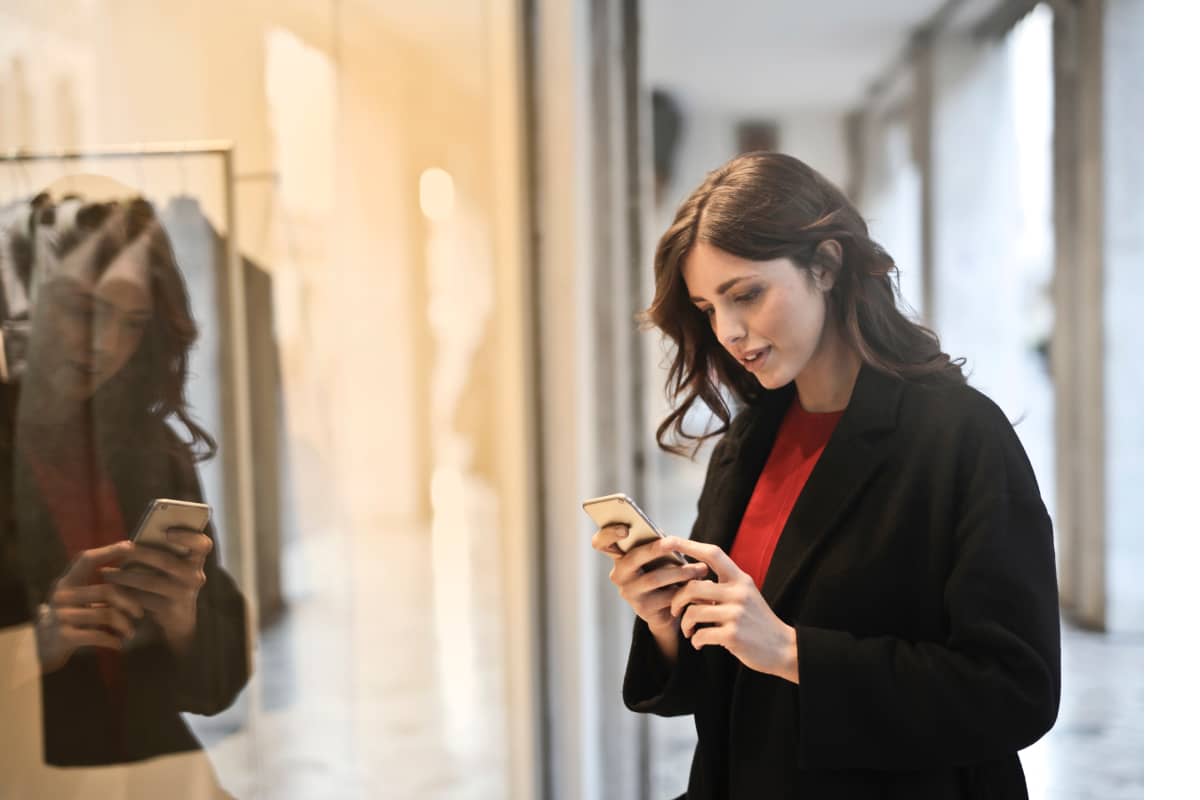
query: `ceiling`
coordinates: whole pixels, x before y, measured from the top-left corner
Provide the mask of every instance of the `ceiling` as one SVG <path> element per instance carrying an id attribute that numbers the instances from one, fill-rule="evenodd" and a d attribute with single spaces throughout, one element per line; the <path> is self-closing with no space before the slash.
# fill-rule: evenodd
<path id="1" fill-rule="evenodd" d="M 870 85 L 896 64 L 913 30 L 929 20 L 947 0 L 738 0 L 641 0 L 643 69 L 650 86 L 668 89 L 686 106 L 740 114 L 778 114 L 793 110 L 846 110 L 862 102 Z"/>

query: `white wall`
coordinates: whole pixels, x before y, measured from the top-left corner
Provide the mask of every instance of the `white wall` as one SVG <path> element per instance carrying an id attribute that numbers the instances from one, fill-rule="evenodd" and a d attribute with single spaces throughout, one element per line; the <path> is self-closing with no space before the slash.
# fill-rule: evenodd
<path id="1" fill-rule="evenodd" d="M 860 208 L 873 239 L 887 250 L 897 264 L 899 289 L 902 300 L 919 320 L 923 314 L 923 288 L 921 232 L 921 174 L 913 160 L 908 118 L 883 119 L 869 116 L 864 121 L 866 142 Z"/>
<path id="2" fill-rule="evenodd" d="M 1009 47 L 1003 44 L 984 47 L 964 35 L 939 41 L 935 54 L 933 143 L 932 147 L 935 305 L 931 321 L 942 338 L 943 349 L 954 357 L 966 357 L 970 383 L 996 401 L 1013 423 L 1034 467 L 1043 498 L 1054 515 L 1053 397 L 1051 382 L 1033 348 L 1040 330 L 1034 313 L 1049 276 L 1051 254 L 1047 248 L 1026 252 L 1021 245 L 1028 229 L 1022 213 L 1027 200 L 1019 178 L 1021 165 Z"/>
<path id="3" fill-rule="evenodd" d="M 1137 0 L 1110 0 L 1105 4 L 1103 130 L 1105 188 L 1104 249 L 1105 398 L 1106 412 L 1108 557 L 1107 561 L 1109 628 L 1118 632 L 1141 632 L 1143 628 L 1143 228 L 1143 4 Z M 1183 528 L 1159 534 L 1169 536 L 1184 533 Z"/>

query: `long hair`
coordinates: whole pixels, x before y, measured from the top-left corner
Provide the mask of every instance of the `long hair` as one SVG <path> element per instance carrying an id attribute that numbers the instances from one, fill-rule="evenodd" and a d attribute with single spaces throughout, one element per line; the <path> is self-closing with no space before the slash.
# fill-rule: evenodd
<path id="1" fill-rule="evenodd" d="M 176 256 L 150 202 L 137 198 L 84 205 L 75 212 L 73 224 L 57 228 L 60 232 L 49 241 L 51 261 L 60 262 L 87 241 L 89 245 L 85 267 L 97 280 L 122 253 L 138 242 L 149 274 L 153 313 L 134 353 L 118 372 L 98 389 L 91 401 L 102 451 L 118 457 L 129 451 L 150 446 L 166 449 L 171 455 L 194 462 L 214 457 L 217 447 L 214 438 L 191 416 L 184 394 L 189 352 L 199 333 Z M 171 420 L 186 433 L 187 440 L 181 448 L 174 437 L 162 435 Z"/>
<path id="2" fill-rule="evenodd" d="M 951 359 L 942 349 L 936 333 L 906 317 L 897 306 L 897 267 L 889 254 L 870 238 L 866 222 L 841 191 L 810 167 L 795 158 L 778 153 L 756 152 L 739 156 L 707 175 L 705 181 L 679 206 L 674 221 L 661 238 L 655 256 L 655 297 L 642 319 L 662 331 L 674 346 L 665 391 L 674 407 L 656 430 L 659 447 L 675 454 L 694 454 L 704 439 L 726 432 L 732 417 L 725 390 L 740 404 L 756 404 L 767 392 L 719 343 L 706 316 L 691 303 L 683 278 L 683 266 L 697 242 L 704 242 L 737 257 L 758 261 L 787 258 L 804 271 L 820 265 L 833 271 L 836 279 L 827 299 L 830 315 L 863 362 L 880 371 L 905 380 L 927 383 L 965 383 L 962 359 Z M 684 429 L 685 416 L 700 401 L 719 419 L 719 426 L 694 434 Z M 839 242 L 843 255 L 840 267 L 816 249 L 826 239 Z"/>

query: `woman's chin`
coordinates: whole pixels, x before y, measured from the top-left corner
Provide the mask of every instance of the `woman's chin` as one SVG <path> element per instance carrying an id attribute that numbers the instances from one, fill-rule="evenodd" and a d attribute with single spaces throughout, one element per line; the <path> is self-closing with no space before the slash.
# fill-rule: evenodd
<path id="1" fill-rule="evenodd" d="M 763 388 L 767 390 L 775 390 L 785 385 L 790 381 L 782 380 L 770 373 L 766 374 L 761 374 L 755 373 L 755 377 Z"/>

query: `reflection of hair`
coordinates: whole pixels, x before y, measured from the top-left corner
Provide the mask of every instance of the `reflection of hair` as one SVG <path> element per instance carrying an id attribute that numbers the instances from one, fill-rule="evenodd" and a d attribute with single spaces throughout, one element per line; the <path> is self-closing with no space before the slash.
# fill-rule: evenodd
<path id="1" fill-rule="evenodd" d="M 153 315 L 135 352 L 116 375 L 99 388 L 94 400 L 106 433 L 116 438 L 109 444 L 121 450 L 121 445 L 138 444 L 125 438 L 140 430 L 151 436 L 173 417 L 188 432 L 187 455 L 198 461 L 215 455 L 216 441 L 189 415 L 184 395 L 189 350 L 198 338 L 198 328 L 192 315 L 184 281 L 168 239 L 149 202 L 140 198 L 85 205 L 76 212 L 74 224 L 55 238 L 53 257 L 60 261 L 87 240 L 88 262 L 83 265 L 97 279 L 123 251 L 143 239 L 146 246 L 136 251 L 145 254 L 153 302 Z"/>
<path id="2" fill-rule="evenodd" d="M 831 314 L 849 343 L 868 365 L 894 376 L 914 381 L 964 383 L 961 359 L 952 360 L 942 351 L 936 333 L 907 319 L 897 307 L 893 259 L 869 237 L 866 223 L 841 192 L 817 172 L 795 158 L 775 153 L 757 152 L 739 156 L 713 172 L 678 208 L 674 222 L 659 241 L 655 259 L 656 296 L 643 317 L 672 339 L 674 352 L 665 387 L 677 405 L 658 427 L 657 438 L 661 449 L 684 454 L 683 440 L 699 443 L 728 429 L 732 414 L 719 390 L 724 386 L 742 403 L 755 403 L 766 391 L 717 341 L 707 317 L 691 303 L 682 275 L 683 265 L 696 242 L 705 242 L 735 256 L 758 261 L 788 258 L 803 270 L 818 264 L 833 269 L 836 278 L 827 302 Z M 721 420 L 719 428 L 697 435 L 683 430 L 684 417 L 699 399 Z M 819 243 L 835 239 L 843 250 L 841 269 L 816 251 Z M 672 430 L 680 442 L 669 445 L 667 436 Z"/>

